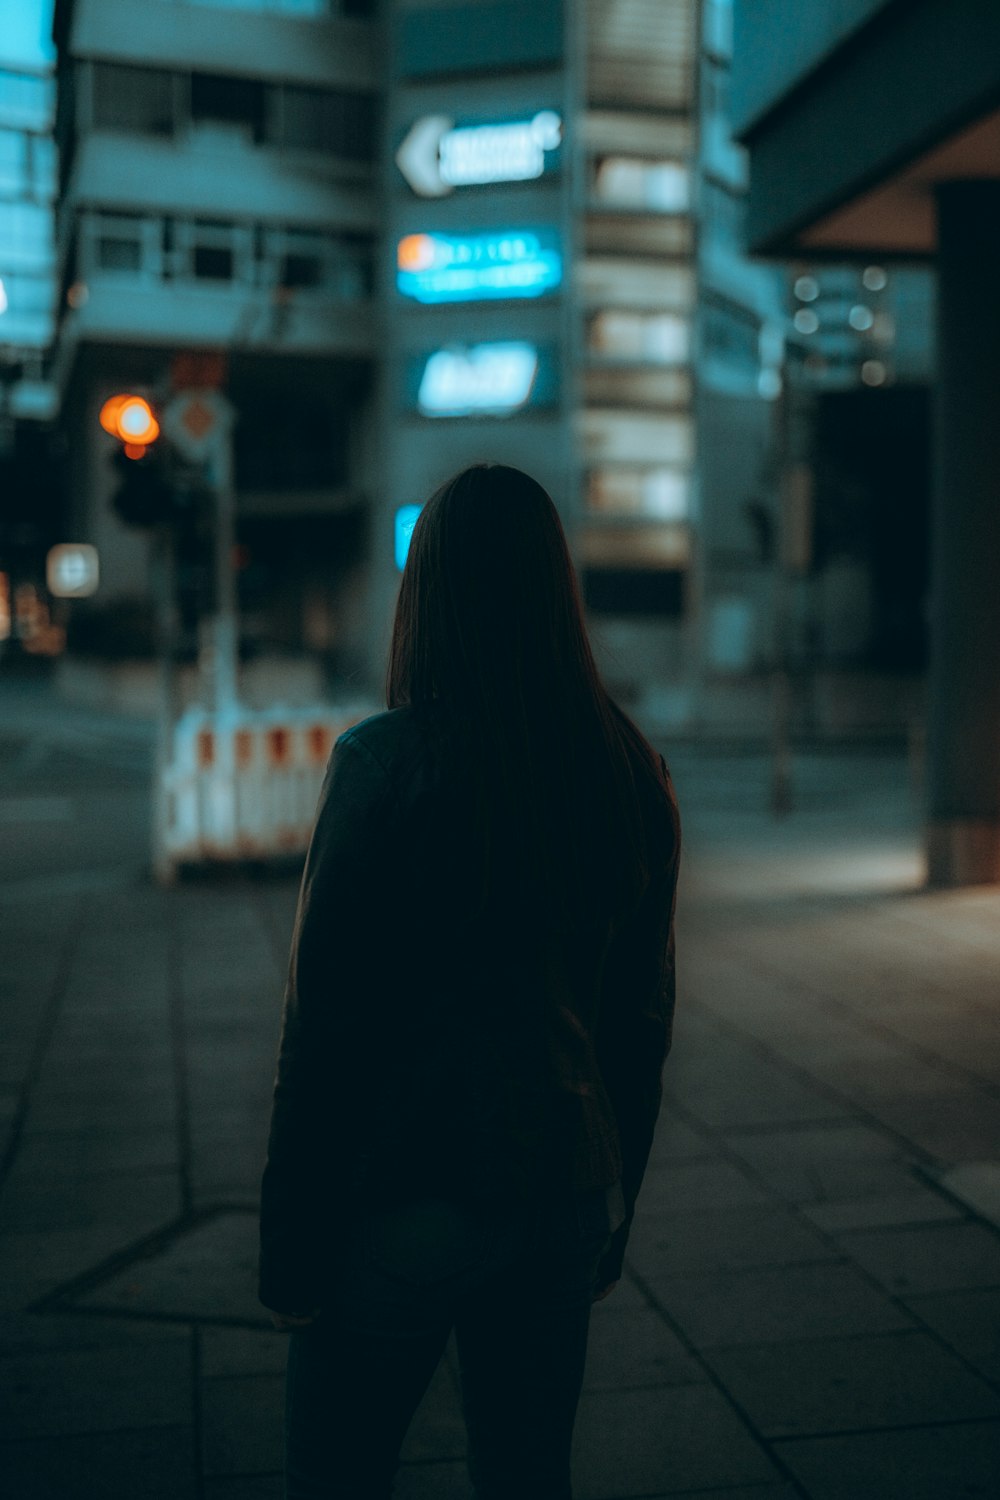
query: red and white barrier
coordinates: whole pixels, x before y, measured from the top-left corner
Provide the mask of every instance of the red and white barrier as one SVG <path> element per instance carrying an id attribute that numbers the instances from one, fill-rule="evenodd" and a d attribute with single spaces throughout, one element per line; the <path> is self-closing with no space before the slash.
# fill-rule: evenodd
<path id="1" fill-rule="evenodd" d="M 164 855 L 175 864 L 246 858 L 262 858 L 305 851 L 313 825 L 320 788 L 335 740 L 345 729 L 377 710 L 369 703 L 290 709 L 278 706 L 262 712 L 236 707 L 219 716 L 199 707 L 189 708 L 175 724 L 169 761 L 165 771 Z"/>

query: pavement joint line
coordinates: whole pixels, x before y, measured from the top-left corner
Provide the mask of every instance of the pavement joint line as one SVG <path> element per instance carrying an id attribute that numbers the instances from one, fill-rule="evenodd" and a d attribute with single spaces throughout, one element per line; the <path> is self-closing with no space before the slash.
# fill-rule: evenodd
<path id="1" fill-rule="evenodd" d="M 72 963 L 85 922 L 87 901 L 82 896 L 67 926 L 50 992 L 39 1021 L 29 1061 L 21 1082 L 6 1149 L 0 1162 L 0 1188 L 5 1183 L 19 1148 L 33 1092 L 38 1082 L 43 1062 L 55 1031 L 63 999 L 71 977 Z"/>
<path id="2" fill-rule="evenodd" d="M 195 1500 L 203 1500 L 205 1492 L 205 1454 L 204 1449 L 205 1427 L 203 1403 L 202 1356 L 201 1329 L 197 1323 L 191 1327 L 191 1387 L 192 1441 L 191 1446 Z"/>
<path id="3" fill-rule="evenodd" d="M 803 1210 L 807 1206 L 793 1203 L 779 1194 L 748 1164 L 736 1159 L 732 1164 L 739 1166 L 800 1223 L 836 1251 L 837 1261 L 832 1263 L 845 1265 L 894 1306 L 908 1319 L 915 1321 L 917 1328 L 913 1331 L 921 1331 L 930 1337 L 932 1341 L 958 1361 L 967 1371 L 990 1388 L 1000 1390 L 1000 1381 L 986 1375 L 960 1351 L 949 1343 L 945 1337 L 904 1300 L 904 1295 L 893 1292 L 862 1265 L 853 1258 L 832 1232 L 824 1230 L 807 1218 Z M 755 1345 L 807 1342 L 821 1342 L 828 1338 L 843 1339 L 844 1334 L 814 1336 L 808 1339 L 754 1340 Z M 648 1285 L 640 1275 L 630 1268 L 630 1274 L 640 1289 L 665 1316 L 660 1305 L 648 1290 Z M 881 1232 L 891 1231 L 904 1232 L 915 1226 L 909 1225 L 880 1226 Z M 719 1137 L 719 1154 L 725 1159 L 731 1159 L 724 1140 Z M 685 1123 L 693 1123 L 683 1106 L 673 1106 Z M 1000 1238 L 1000 1228 L 984 1220 L 983 1226 Z M 743 1348 L 745 1344 L 739 1343 L 715 1348 Z M 966 1222 L 972 1221 L 973 1215 L 968 1213 Z M 914 1173 L 918 1172 L 918 1164 L 914 1164 Z M 725 1274 L 740 1275 L 739 1271 Z M 942 1191 L 943 1198 L 950 1196 Z M 626 1263 L 629 1254 L 626 1248 Z M 864 1234 L 865 1230 L 855 1231 Z M 821 1264 L 832 1264 L 828 1261 Z"/>
<path id="4" fill-rule="evenodd" d="M 810 1500 L 808 1492 L 791 1472 L 780 1457 L 772 1451 L 770 1442 L 761 1432 L 748 1412 L 730 1390 L 683 1328 L 676 1322 L 658 1299 L 649 1282 L 630 1266 L 627 1273 L 647 1302 L 670 1329 L 685 1350 L 700 1366 L 710 1383 L 730 1407 L 786 1483 L 791 1485 L 795 1493 L 804 1500 Z"/>
<path id="5" fill-rule="evenodd" d="M 222 1315 L 207 1317 L 202 1315 L 178 1314 L 127 1308 L 105 1308 L 81 1306 L 75 1299 L 97 1289 L 118 1274 L 140 1261 L 152 1259 L 185 1235 L 226 1214 L 256 1215 L 257 1204 L 228 1202 L 210 1204 L 188 1210 L 159 1228 L 128 1243 L 85 1270 L 61 1283 L 27 1305 L 26 1312 L 37 1314 L 69 1314 L 100 1318 L 108 1317 L 186 1325 L 203 1324 L 214 1327 L 259 1329 L 267 1326 L 263 1318 L 259 1321 Z"/>
<path id="6" fill-rule="evenodd" d="M 976 1416 L 945 1419 L 930 1418 L 919 1422 L 905 1423 L 889 1423 L 866 1427 L 809 1430 L 773 1437 L 770 1441 L 781 1444 L 832 1438 L 837 1439 L 868 1436 L 874 1434 L 945 1429 L 997 1423 L 998 1417 Z"/>
<path id="7" fill-rule="evenodd" d="M 773 1049 L 769 1044 L 726 1017 L 721 1017 L 702 1001 L 688 1000 L 687 1004 L 708 1010 L 723 1028 L 738 1037 L 741 1042 L 801 1084 L 806 1084 L 809 1090 L 843 1109 L 856 1120 L 881 1135 L 904 1147 L 907 1155 L 916 1159 L 912 1165 L 935 1165 L 937 1160 L 931 1153 L 869 1111 L 855 1099 L 844 1094 L 834 1086 L 817 1077 L 801 1064 L 792 1061 Z M 740 1159 L 741 1165 L 745 1168 L 747 1164 Z"/>
<path id="8" fill-rule="evenodd" d="M 165 923 L 168 1024 L 171 1043 L 171 1068 L 176 1104 L 177 1158 L 183 1211 L 191 1212 L 194 1201 L 193 1178 L 193 1159 L 194 1155 L 185 1000 L 182 976 L 182 951 L 177 910 L 174 903 L 167 902 Z"/>

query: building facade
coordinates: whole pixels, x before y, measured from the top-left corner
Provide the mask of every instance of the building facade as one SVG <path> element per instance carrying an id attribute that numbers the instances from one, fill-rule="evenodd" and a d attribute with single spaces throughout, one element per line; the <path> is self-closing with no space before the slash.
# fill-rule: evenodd
<path id="1" fill-rule="evenodd" d="M 59 99 L 56 127 L 61 187 L 58 233 L 60 311 L 51 369 L 74 454 L 69 526 L 97 545 L 103 570 L 100 596 L 89 602 L 91 641 L 110 638 L 144 616 L 147 537 L 123 525 L 112 508 L 114 443 L 98 425 L 102 403 L 114 392 L 133 389 L 161 407 L 185 384 L 222 381 L 236 412 L 234 455 L 238 502 L 244 649 L 315 653 L 350 672 L 362 654 L 361 574 L 374 449 L 372 411 L 376 334 L 373 282 L 378 213 L 374 163 L 382 82 L 370 6 L 351 0 L 335 5 L 273 3 L 234 8 L 191 0 L 154 0 L 138 9 L 122 0 L 67 0 L 56 5 Z"/>
<path id="2" fill-rule="evenodd" d="M 1000 12 L 990 0 L 960 0 L 949 6 L 918 0 L 904 6 L 875 0 L 801 7 L 787 0 L 738 3 L 734 119 L 751 159 L 750 248 L 770 256 L 848 259 L 863 267 L 905 257 L 932 263 L 936 274 L 934 381 L 930 426 L 933 442 L 931 501 L 926 793 L 928 879 L 937 885 L 1000 880 L 1000 674 L 991 645 L 1000 623 L 993 562 L 1000 545 L 996 406 L 1000 353 L 1000 302 L 996 274 L 1000 238 Z"/>

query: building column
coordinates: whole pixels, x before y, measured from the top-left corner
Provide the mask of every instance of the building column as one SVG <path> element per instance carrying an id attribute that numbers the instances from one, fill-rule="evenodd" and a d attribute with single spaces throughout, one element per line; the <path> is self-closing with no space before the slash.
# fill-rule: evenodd
<path id="1" fill-rule="evenodd" d="M 1000 180 L 940 183 L 937 191 L 938 245 L 937 370 L 935 400 L 935 449 L 931 536 L 931 654 L 928 689 L 926 854 L 928 882 L 936 887 L 1000 882 L 1000 269 Z"/>

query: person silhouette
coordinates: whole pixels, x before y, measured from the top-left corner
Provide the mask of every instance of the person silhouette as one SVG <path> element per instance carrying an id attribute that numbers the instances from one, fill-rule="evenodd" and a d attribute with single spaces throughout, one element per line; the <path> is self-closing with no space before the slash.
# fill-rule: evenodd
<path id="1" fill-rule="evenodd" d="M 295 909 L 260 1211 L 259 1299 L 290 1337 L 285 1392 L 285 1481 L 288 1500 L 335 1495 L 388 1500 L 412 1418 L 454 1334 L 471 1480 L 477 1500 L 571 1500 L 570 1452 L 584 1370 L 591 1307 L 616 1287 L 659 1109 L 675 1001 L 674 919 L 680 851 L 680 813 L 667 764 L 603 685 L 589 642 L 577 579 L 555 503 L 534 479 L 513 467 L 483 462 L 454 475 L 420 508 L 399 586 L 385 681 L 386 706 L 339 735 L 326 770 Z"/>

